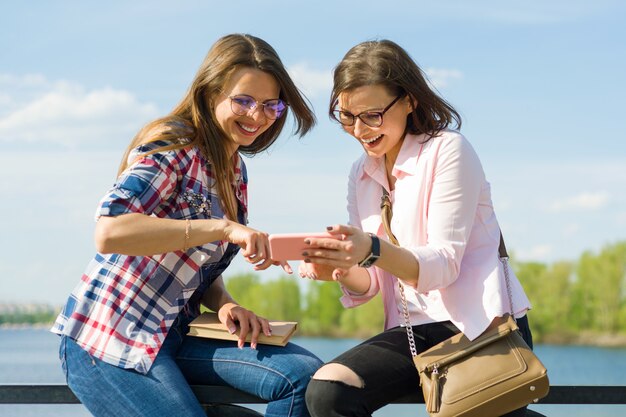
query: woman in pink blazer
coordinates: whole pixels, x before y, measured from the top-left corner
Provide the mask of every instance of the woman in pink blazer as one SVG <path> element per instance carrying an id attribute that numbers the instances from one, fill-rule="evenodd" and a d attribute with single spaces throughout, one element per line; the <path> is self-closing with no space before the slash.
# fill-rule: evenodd
<path id="1" fill-rule="evenodd" d="M 363 42 L 350 50 L 336 68 L 329 114 L 361 144 L 365 152 L 353 165 L 349 176 L 348 197 L 349 225 L 332 225 L 327 230 L 341 239 L 310 239 L 300 271 L 301 276 L 321 280 L 334 280 L 342 286 L 344 307 L 352 307 L 366 302 L 380 292 L 384 303 L 385 327 L 383 332 L 344 353 L 317 371 L 307 390 L 307 405 L 312 416 L 370 416 L 375 410 L 418 389 L 419 378 L 412 360 L 404 324 L 399 282 L 405 295 L 418 353 L 461 331 L 471 340 L 480 335 L 490 324 L 513 309 L 524 338 L 531 347 L 532 339 L 526 316 L 530 304 L 517 278 L 511 272 L 512 307 L 509 301 L 503 266 L 498 255 L 500 229 L 493 208 L 490 189 L 478 157 L 467 139 L 460 132 L 461 118 L 454 108 L 432 90 L 419 67 L 401 47 L 388 40 Z M 393 209 L 391 230 L 399 242 L 399 247 L 389 241 L 381 220 L 381 196 L 388 193 Z M 506 415 L 524 416 L 525 408 Z"/>

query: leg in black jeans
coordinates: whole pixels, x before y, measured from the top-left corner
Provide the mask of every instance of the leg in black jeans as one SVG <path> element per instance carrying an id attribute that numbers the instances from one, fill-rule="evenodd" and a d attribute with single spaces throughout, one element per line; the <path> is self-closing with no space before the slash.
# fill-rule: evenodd
<path id="1" fill-rule="evenodd" d="M 309 383 L 306 395 L 307 407 L 313 417 L 351 417 L 370 416 L 376 410 L 394 401 L 419 389 L 419 376 L 412 361 L 404 328 L 398 327 L 379 334 L 337 357 L 332 363 L 344 365 L 355 373 L 362 383 L 362 387 L 352 386 L 342 382 L 313 379 Z M 447 322 L 413 326 L 417 349 L 419 353 L 459 332 L 457 328 Z M 526 316 L 517 320 L 522 334 L 528 345 L 532 348 L 532 340 Z M 525 407 L 507 414 L 506 417 L 521 417 L 525 415 Z"/>

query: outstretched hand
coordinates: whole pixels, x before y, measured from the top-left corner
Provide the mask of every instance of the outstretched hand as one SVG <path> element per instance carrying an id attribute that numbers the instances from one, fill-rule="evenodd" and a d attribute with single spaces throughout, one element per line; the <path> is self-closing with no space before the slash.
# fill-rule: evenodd
<path id="1" fill-rule="evenodd" d="M 268 234 L 248 227 L 235 222 L 230 222 L 224 230 L 226 240 L 232 243 L 239 245 L 242 249 L 242 254 L 245 260 L 254 265 L 254 270 L 264 270 L 273 265 L 281 266 L 284 271 L 289 274 L 293 272 L 290 265 L 285 261 L 275 261 L 270 258 L 269 242 L 269 238 Z"/>

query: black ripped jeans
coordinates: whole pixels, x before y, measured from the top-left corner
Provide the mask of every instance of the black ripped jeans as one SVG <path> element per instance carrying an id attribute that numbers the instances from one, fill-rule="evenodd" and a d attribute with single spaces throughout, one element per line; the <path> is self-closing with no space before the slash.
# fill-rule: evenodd
<path id="1" fill-rule="evenodd" d="M 384 331 L 342 354 L 330 362 L 344 365 L 354 371 L 362 381 L 362 388 L 350 386 L 341 382 L 311 379 L 306 394 L 306 403 L 312 417 L 360 417 L 371 416 L 374 411 L 390 403 L 419 389 L 419 377 L 412 360 L 408 344 L 406 332 L 402 326 Z M 457 328 L 449 322 L 441 322 L 413 326 L 414 334 L 420 336 L 415 338 L 417 351 L 421 352 L 459 332 Z M 532 337 L 526 316 L 516 320 L 525 342 L 532 348 Z M 506 414 L 505 417 L 523 417 L 526 413 L 525 407 Z"/>

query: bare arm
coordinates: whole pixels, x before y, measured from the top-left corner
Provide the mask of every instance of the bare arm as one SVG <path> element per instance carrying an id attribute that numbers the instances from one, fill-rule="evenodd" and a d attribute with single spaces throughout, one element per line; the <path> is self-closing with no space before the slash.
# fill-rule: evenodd
<path id="1" fill-rule="evenodd" d="M 369 274 L 365 268 L 361 268 L 357 266 L 353 266 L 346 271 L 338 271 L 334 273 L 333 278 L 339 282 L 353 294 L 364 294 L 369 290 L 370 284 L 370 278 Z"/>
<path id="2" fill-rule="evenodd" d="M 419 280 L 420 266 L 418 261 L 412 252 L 404 248 L 395 245 L 387 241 L 380 240 L 381 250 L 381 255 L 376 264 L 376 266 L 388 272 L 413 286 L 417 286 Z"/>
<path id="3" fill-rule="evenodd" d="M 189 226 L 186 220 L 159 218 L 138 213 L 131 213 L 115 216 L 101 216 L 97 223 L 95 233 L 95 241 L 97 250 L 101 253 L 118 253 L 127 255 L 146 256 L 181 250 L 186 246 L 190 247 L 202 245 L 213 241 L 224 240 L 239 245 L 243 250 L 242 254 L 248 262 L 256 264 L 255 269 L 265 269 L 273 264 L 269 256 L 269 243 L 267 233 L 261 232 L 232 221 L 220 219 L 203 219 L 189 220 Z"/>
<path id="4" fill-rule="evenodd" d="M 185 220 L 180 220 L 160 218 L 137 213 L 130 213 L 111 217 L 104 216 L 100 217 L 96 226 L 95 235 L 96 249 L 102 253 L 118 253 L 130 255 L 147 256 L 162 253 L 175 251 L 183 249 L 186 242 L 188 247 L 197 246 L 210 242 L 224 239 L 226 226 L 230 223 L 226 220 L 211 219 L 207 220 L 190 220 L 189 237 L 187 243 L 185 236 L 187 226 Z"/>

